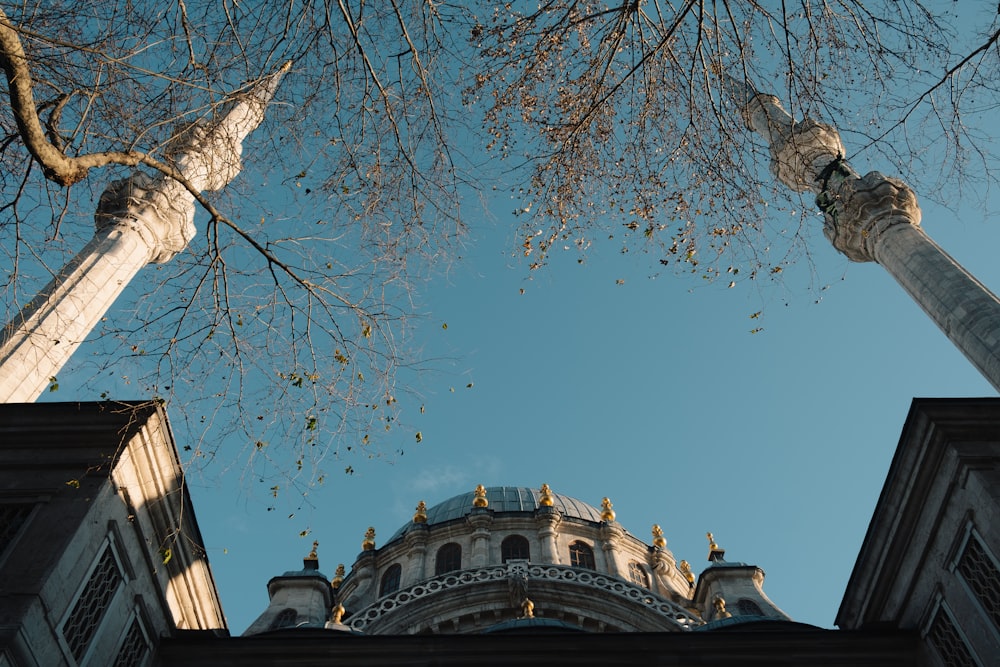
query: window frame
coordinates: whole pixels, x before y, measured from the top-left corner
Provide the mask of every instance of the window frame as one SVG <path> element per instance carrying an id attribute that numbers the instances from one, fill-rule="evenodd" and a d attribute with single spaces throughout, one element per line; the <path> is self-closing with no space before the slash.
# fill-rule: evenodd
<path id="1" fill-rule="evenodd" d="M 629 560 L 629 580 L 634 584 L 649 590 L 651 589 L 651 582 L 649 574 L 641 563 L 635 560 Z"/>
<path id="2" fill-rule="evenodd" d="M 456 542 L 449 542 L 438 548 L 435 558 L 435 576 L 437 576 L 462 569 L 462 546 Z"/>
<path id="3" fill-rule="evenodd" d="M 593 547 L 581 540 L 576 540 L 569 545 L 570 566 L 596 571 L 596 561 Z"/>
<path id="4" fill-rule="evenodd" d="M 392 594 L 399 591 L 401 582 L 402 568 L 399 563 L 394 563 L 385 570 L 380 580 L 379 591 L 379 597 Z M 387 584 L 393 585 L 389 591 Z"/>
<path id="5" fill-rule="evenodd" d="M 101 636 L 106 631 L 105 624 L 110 610 L 114 608 L 123 592 L 133 578 L 130 569 L 125 566 L 115 541 L 110 533 L 101 541 L 98 549 L 77 589 L 69 600 L 63 615 L 58 624 L 56 635 L 58 643 L 70 665 L 86 665 L 90 661 L 95 646 L 100 643 Z M 118 580 L 94 624 L 93 632 L 84 644 L 79 658 L 74 654 L 66 633 L 66 627 L 77 608 L 93 577 L 104 558 L 108 553 L 118 574 Z"/>
<path id="6" fill-rule="evenodd" d="M 500 546 L 501 556 L 501 563 L 505 563 L 512 560 L 519 560 L 530 561 L 530 543 L 528 539 L 522 535 L 518 534 L 512 534 L 503 539 Z"/>

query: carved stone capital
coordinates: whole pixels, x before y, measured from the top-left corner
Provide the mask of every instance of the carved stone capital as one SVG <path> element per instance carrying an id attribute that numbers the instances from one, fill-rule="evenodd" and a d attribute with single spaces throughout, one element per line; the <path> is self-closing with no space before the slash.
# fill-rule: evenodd
<path id="1" fill-rule="evenodd" d="M 556 508 L 543 506 L 535 509 L 535 520 L 540 529 L 547 527 L 554 528 L 559 525 L 562 519 L 562 515 Z"/>
<path id="2" fill-rule="evenodd" d="M 187 246 L 196 233 L 194 222 L 194 197 L 176 180 L 152 177 L 145 173 L 137 171 L 127 178 L 112 182 L 101 195 L 95 215 L 95 224 L 98 231 L 113 226 L 129 228 L 138 233 L 150 250 L 150 263 L 163 263 L 168 261 Z"/>
<path id="3" fill-rule="evenodd" d="M 602 523 L 600 530 L 600 534 L 601 538 L 604 543 L 603 548 L 607 550 L 617 549 L 620 542 L 624 535 L 624 531 L 617 524 L 607 523 Z"/>
<path id="4" fill-rule="evenodd" d="M 915 193 L 902 181 L 873 171 L 860 178 L 848 178 L 830 191 L 822 193 L 817 199 L 818 204 L 825 214 L 824 234 L 836 248 L 854 262 L 876 261 L 875 248 L 888 228 L 896 224 L 920 225 L 921 213 Z"/>
<path id="5" fill-rule="evenodd" d="M 413 549 L 418 548 L 423 549 L 427 542 L 430 529 L 427 525 L 423 523 L 412 524 L 404 535 L 404 541 L 409 549 Z"/>
<path id="6" fill-rule="evenodd" d="M 493 521 L 493 514 L 492 510 L 477 508 L 471 512 L 466 518 L 468 523 L 475 528 L 477 533 L 482 532 L 487 534 Z"/>

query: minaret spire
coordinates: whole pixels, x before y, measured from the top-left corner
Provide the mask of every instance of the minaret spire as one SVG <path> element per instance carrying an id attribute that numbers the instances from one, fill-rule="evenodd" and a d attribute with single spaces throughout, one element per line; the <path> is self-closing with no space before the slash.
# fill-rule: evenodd
<path id="1" fill-rule="evenodd" d="M 182 250 L 194 235 L 195 192 L 221 189 L 241 171 L 242 142 L 263 120 L 265 111 L 290 63 L 286 63 L 281 69 L 234 97 L 225 114 L 211 123 L 191 125 L 174 138 L 178 143 L 171 161 L 184 183 L 163 174 L 152 176 L 138 170 L 128 178 L 111 183 L 101 196 L 95 217 L 96 229 L 94 237 L 0 333 L 0 403 L 35 401 L 137 273 L 147 263 L 165 263 Z"/>
<path id="2" fill-rule="evenodd" d="M 724 85 L 733 93 L 749 127 L 768 140 L 772 157 L 771 169 L 778 180 L 797 192 L 814 191 L 818 208 L 825 214 L 824 234 L 839 251 L 855 262 L 874 261 L 881 264 L 995 388 L 1000 392 L 1000 299 L 937 245 L 920 227 L 921 213 L 915 193 L 902 181 L 874 171 L 860 177 L 844 159 L 844 148 L 836 128 L 807 119 L 797 123 L 773 95 L 761 93 L 749 85 L 724 74 Z"/>

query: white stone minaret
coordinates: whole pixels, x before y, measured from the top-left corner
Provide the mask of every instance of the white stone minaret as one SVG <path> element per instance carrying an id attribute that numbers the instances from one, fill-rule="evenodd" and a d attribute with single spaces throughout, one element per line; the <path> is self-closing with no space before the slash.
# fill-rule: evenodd
<path id="1" fill-rule="evenodd" d="M 796 122 L 782 107 L 778 99 L 728 77 L 727 81 L 750 127 L 769 141 L 772 158 L 771 169 L 778 180 L 797 192 L 811 191 L 817 194 L 817 204 L 825 215 L 824 233 L 834 246 L 854 262 L 876 261 L 884 267 L 996 389 L 1000 391 L 1000 300 L 928 237 L 919 225 L 921 214 L 915 194 L 903 181 L 874 172 L 861 177 L 843 160 L 844 149 L 835 127 L 809 120 Z"/>
<path id="2" fill-rule="evenodd" d="M 171 163 L 187 184 L 161 174 L 154 177 L 138 170 L 129 178 L 111 183 L 102 195 L 95 215 L 96 235 L 82 250 L 0 333 L 0 403 L 35 401 L 137 273 L 147 263 L 164 263 L 184 249 L 194 234 L 195 192 L 221 189 L 241 171 L 242 141 L 258 126 L 283 74 L 289 69 L 289 63 L 235 99 L 225 115 L 211 124 L 190 126 L 177 139 L 182 145 Z"/>

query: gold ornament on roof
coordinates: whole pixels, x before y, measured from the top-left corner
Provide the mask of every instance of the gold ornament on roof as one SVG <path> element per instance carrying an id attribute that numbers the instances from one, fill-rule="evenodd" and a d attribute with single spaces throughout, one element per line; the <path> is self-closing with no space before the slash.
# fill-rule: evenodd
<path id="1" fill-rule="evenodd" d="M 605 496 L 602 500 L 602 508 L 601 517 L 602 521 L 609 522 L 615 521 L 616 514 L 612 508 L 613 506 L 609 498 Z"/>
<path id="2" fill-rule="evenodd" d="M 418 502 L 416 507 L 416 511 L 413 517 L 413 523 L 427 523 L 427 507 L 425 502 L 422 500 Z"/>
<path id="3" fill-rule="evenodd" d="M 334 578 L 331 581 L 331 587 L 335 589 L 339 588 L 345 576 L 345 568 L 344 564 L 338 564 L 336 569 Z"/>
<path id="4" fill-rule="evenodd" d="M 521 604 L 521 614 L 520 618 L 534 618 L 534 605 L 533 601 L 529 598 L 525 597 Z"/>
<path id="5" fill-rule="evenodd" d="M 689 563 L 685 560 L 681 560 L 679 564 L 679 570 L 687 580 L 690 585 L 694 585 L 695 579 Z"/>
<path id="6" fill-rule="evenodd" d="M 362 543 L 362 551 L 375 550 L 375 531 L 374 527 L 369 527 L 366 531 L 364 539 Z"/>
<path id="7" fill-rule="evenodd" d="M 307 556 L 305 560 L 318 560 L 317 550 L 318 548 L 318 541 L 313 541 L 312 549 Z"/>
<path id="8" fill-rule="evenodd" d="M 713 601 L 713 605 L 715 609 L 715 620 L 722 619 L 731 618 L 732 614 L 726 610 L 726 601 L 718 594 Z"/>
<path id="9" fill-rule="evenodd" d="M 547 483 L 542 483 L 540 491 L 540 495 L 538 503 L 540 507 L 553 507 L 553 498 L 551 489 Z"/>
<path id="10" fill-rule="evenodd" d="M 486 489 L 482 484 L 478 484 L 474 491 L 473 508 L 486 508 L 488 505 L 488 500 L 486 496 Z"/>
<path id="11" fill-rule="evenodd" d="M 708 561 L 722 561 L 725 553 L 724 549 L 720 548 L 714 539 L 713 533 L 707 531 L 706 535 L 709 542 L 709 548 Z"/>
<path id="12" fill-rule="evenodd" d="M 343 616 L 345 615 L 346 611 L 343 605 L 338 603 L 338 605 L 332 609 L 332 619 L 333 623 L 337 624 L 341 624 Z"/>
<path id="13" fill-rule="evenodd" d="M 657 524 L 652 525 L 652 535 L 653 539 L 652 542 L 655 547 L 662 548 L 666 547 L 666 540 L 663 536 L 663 529 Z"/>

